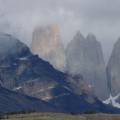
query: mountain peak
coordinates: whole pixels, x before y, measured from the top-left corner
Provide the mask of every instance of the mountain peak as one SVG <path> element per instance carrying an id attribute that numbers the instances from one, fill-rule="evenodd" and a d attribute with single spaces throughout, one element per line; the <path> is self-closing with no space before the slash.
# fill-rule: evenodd
<path id="1" fill-rule="evenodd" d="M 108 95 L 107 84 L 106 73 L 104 61 L 103 54 L 101 46 L 101 44 L 97 41 L 95 36 L 91 34 L 89 34 L 85 40 L 84 36 L 79 32 L 78 32 L 73 39 L 68 45 L 66 50 L 66 54 L 67 58 L 66 57 L 67 63 L 67 70 L 70 74 L 74 75 L 79 74 L 81 74 L 89 86 L 92 86 L 94 89 L 95 95 L 99 97 L 101 99 L 105 99 Z M 99 89 L 98 87 L 101 83 L 102 89 Z M 104 91 L 106 92 L 103 92 Z"/>
<path id="2" fill-rule="evenodd" d="M 77 41 L 80 41 L 85 40 L 85 39 L 81 32 L 79 31 L 77 31 L 77 32 L 73 39 Z"/>
<path id="3" fill-rule="evenodd" d="M 120 78 L 119 80 L 120 76 L 120 37 L 114 45 L 114 49 L 113 47 L 112 53 L 107 66 L 107 70 L 109 83 L 109 87 L 112 95 L 115 96 L 120 93 Z"/>
<path id="4" fill-rule="evenodd" d="M 60 31 L 59 25 L 57 24 L 54 24 L 50 25 L 50 27 L 54 33 L 59 33 Z"/>
<path id="5" fill-rule="evenodd" d="M 14 56 L 19 54 L 21 57 L 23 54 L 27 54 L 29 51 L 28 47 L 17 39 L 11 35 L 3 33 L 0 33 L 0 59 L 1 59 L 9 55 L 10 55 Z"/>
<path id="6" fill-rule="evenodd" d="M 32 51 L 34 54 L 38 54 L 39 56 L 40 57 L 45 60 L 49 62 L 56 68 L 60 70 L 64 70 L 65 66 L 65 58 L 64 47 L 61 41 L 60 34 L 60 30 L 58 25 L 54 24 L 53 25 L 49 25 L 45 27 L 37 27 L 37 29 L 35 29 L 33 33 L 32 46 Z"/>
<path id="7" fill-rule="evenodd" d="M 120 36 L 114 45 L 114 48 L 119 48 L 120 46 Z"/>
<path id="8" fill-rule="evenodd" d="M 96 40 L 97 42 L 96 37 L 94 34 L 90 33 L 89 33 L 87 37 L 87 40 Z"/>

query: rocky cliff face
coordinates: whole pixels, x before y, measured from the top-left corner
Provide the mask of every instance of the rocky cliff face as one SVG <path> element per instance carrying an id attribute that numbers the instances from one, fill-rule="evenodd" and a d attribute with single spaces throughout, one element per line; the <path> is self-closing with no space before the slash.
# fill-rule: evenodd
<path id="1" fill-rule="evenodd" d="M 118 39 L 118 40 L 115 44 L 110 58 L 107 66 L 107 73 L 108 81 L 108 85 L 110 92 L 110 96 L 106 101 L 105 99 L 104 103 L 109 104 L 110 104 L 115 107 L 120 108 L 120 39 Z"/>
<path id="2" fill-rule="evenodd" d="M 33 33 L 32 48 L 32 52 L 35 54 L 39 55 L 39 57 L 49 62 L 56 68 L 63 71 L 65 68 L 65 57 L 64 48 L 61 42 L 60 37 L 60 31 L 58 25 L 49 25 L 51 26 L 43 27 L 39 27 L 35 29 Z"/>
<path id="3" fill-rule="evenodd" d="M 16 74 L 15 76 L 17 65 L 17 61 L 21 61 L 21 59 L 26 59 L 30 54 L 31 56 L 29 49 L 26 45 L 22 43 L 18 40 L 10 35 L 6 34 L 2 34 L 1 32 L 0 37 L 0 81 L 1 85 L 6 86 L 8 88 L 13 88 L 16 84 L 15 82 L 16 78 Z"/>
<path id="4" fill-rule="evenodd" d="M 26 95 L 21 94 L 8 90 L 4 88 L 0 87 L 0 113 L 18 112 L 23 111 L 35 111 L 46 112 L 50 112 L 54 111 L 54 112 L 56 111 L 55 107 L 54 107 L 51 105 L 45 102 L 35 98 L 26 96 Z"/>
<path id="5" fill-rule="evenodd" d="M 107 81 L 106 74 L 105 65 L 102 50 L 101 45 L 96 39 L 94 35 L 88 35 L 87 38 L 83 38 L 85 37 L 79 32 L 78 32 L 71 42 L 68 45 L 66 51 L 67 66 L 67 70 L 70 74 L 75 75 L 81 74 L 86 81 L 89 86 L 90 87 L 94 89 L 95 95 L 99 97 L 101 99 L 105 99 L 108 95 Z"/>
<path id="6" fill-rule="evenodd" d="M 120 92 L 120 38 L 115 44 L 113 49 L 112 54 L 108 63 L 107 67 L 108 79 L 109 83 L 109 87 L 111 91 L 111 94 L 114 96 L 118 95 Z"/>
<path id="7" fill-rule="evenodd" d="M 69 94 L 68 95 L 56 98 L 53 99 L 49 101 L 50 103 L 54 105 L 58 108 L 61 109 L 62 112 L 75 113 L 84 113 L 90 111 L 95 111 L 101 113 L 120 113 L 120 109 L 114 108 L 111 106 L 106 105 L 104 104 L 99 100 L 95 97 L 88 94 L 86 94 L 84 93 L 79 96 L 75 94 L 71 94 L 73 93 Z"/>
<path id="8" fill-rule="evenodd" d="M 31 97 L 15 92 L 8 90 L 4 88 L 0 87 L 0 113 L 9 113 L 13 112 L 28 111 L 45 112 L 62 112 L 69 113 L 73 112 L 76 113 L 80 113 L 85 112 L 91 110 L 101 112 L 116 113 L 120 113 L 120 110 L 118 110 L 116 109 L 105 105 L 94 97 L 84 94 L 80 96 L 78 96 L 72 93 L 67 94 L 67 96 L 63 95 L 62 97 L 57 97 L 53 99 L 48 103 L 43 101 L 42 100 Z"/>

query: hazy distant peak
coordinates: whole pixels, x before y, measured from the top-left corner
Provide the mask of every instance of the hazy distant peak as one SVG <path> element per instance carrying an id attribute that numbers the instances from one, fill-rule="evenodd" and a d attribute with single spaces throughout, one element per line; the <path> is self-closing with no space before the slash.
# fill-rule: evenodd
<path id="1" fill-rule="evenodd" d="M 103 54 L 101 46 L 101 44 L 97 41 L 95 36 L 91 34 L 88 35 L 87 38 L 83 38 L 85 37 L 79 32 L 78 31 L 74 38 L 68 45 L 66 51 L 66 56 L 67 70 L 70 74 L 74 75 L 79 74 L 81 74 L 85 80 L 90 86 L 94 87 L 95 95 L 102 99 L 106 98 L 108 96 L 107 85 L 106 72 L 104 62 Z M 102 89 L 98 89 L 99 85 L 103 86 L 102 87 Z M 103 92 L 104 91 L 106 92 Z"/>
<path id="2" fill-rule="evenodd" d="M 56 33 L 60 32 L 60 29 L 58 24 L 53 24 L 48 26 L 52 29 L 53 32 L 58 32 Z"/>
<path id="3" fill-rule="evenodd" d="M 4 48 L 5 50 L 5 46 L 7 50 L 8 48 L 13 46 L 19 41 L 17 39 L 10 35 L 5 33 L 0 33 L 0 48 Z"/>
<path id="4" fill-rule="evenodd" d="M 11 36 L 13 35 L 6 33 L 2 33 L 1 31 L 0 36 L 0 46 L 3 47 L 4 45 L 7 46 L 5 45 L 9 46 L 13 46 L 17 44 L 22 44 L 26 46 L 25 44 L 24 44 L 14 36 Z"/>
<path id="5" fill-rule="evenodd" d="M 119 47 L 120 47 L 120 36 L 117 41 L 114 45 L 114 48 Z"/>
<path id="6" fill-rule="evenodd" d="M 28 48 L 25 44 L 21 42 L 16 38 L 13 36 L 9 34 L 4 33 L 0 33 L 0 59 L 7 57 L 9 55 L 10 55 L 14 56 L 18 54 L 21 55 L 29 53 L 29 49 Z"/>
<path id="7" fill-rule="evenodd" d="M 39 28 L 37 27 L 33 33 L 32 44 L 32 51 L 34 54 L 38 54 L 39 56 L 40 57 L 45 60 L 50 62 L 54 67 L 60 70 L 63 70 L 65 67 L 65 58 L 64 47 L 61 40 L 60 33 L 60 29 L 58 25 L 56 24 L 52 24 L 44 27 L 39 27 Z"/>
<path id="8" fill-rule="evenodd" d="M 96 36 L 94 34 L 90 33 L 87 35 L 87 40 L 96 40 Z"/>
<path id="9" fill-rule="evenodd" d="M 82 35 L 80 31 L 78 31 L 71 42 L 69 43 L 73 44 L 77 43 L 75 44 L 80 44 L 82 42 L 80 41 L 85 41 L 85 37 Z"/>
<path id="10" fill-rule="evenodd" d="M 99 42 L 94 34 L 88 34 L 88 36 L 86 38 L 87 42 L 92 45 L 96 45 L 94 46 L 99 47 L 101 48 L 101 43 Z"/>
<path id="11" fill-rule="evenodd" d="M 120 37 L 114 45 L 114 49 L 113 47 L 112 53 L 107 66 L 107 70 L 109 83 L 109 86 L 111 90 L 111 94 L 114 96 L 115 96 L 120 93 Z"/>
<path id="12" fill-rule="evenodd" d="M 81 32 L 79 31 L 78 30 L 75 36 L 76 37 L 85 39 Z"/>
<path id="13" fill-rule="evenodd" d="M 42 33 L 42 31 L 51 30 L 57 32 L 61 31 L 58 29 L 60 29 L 58 24 L 47 24 L 49 25 L 45 25 L 37 26 L 35 27 L 34 31 L 38 31 L 39 30 L 40 32 L 40 29 Z"/>

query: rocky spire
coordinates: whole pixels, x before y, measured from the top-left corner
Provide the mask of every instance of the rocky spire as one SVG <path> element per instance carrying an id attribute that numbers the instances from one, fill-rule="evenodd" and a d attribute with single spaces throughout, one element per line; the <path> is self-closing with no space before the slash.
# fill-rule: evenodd
<path id="1" fill-rule="evenodd" d="M 86 39 L 80 32 L 78 32 L 73 39 L 68 45 L 66 50 L 67 70 L 70 74 L 76 75 L 77 74 L 81 74 L 83 77 L 87 82 L 90 86 L 94 88 L 95 95 L 99 97 L 100 99 L 104 99 L 107 98 L 108 94 L 107 82 L 105 66 L 101 44 L 97 41 L 95 36 L 91 34 L 88 35 Z"/>
<path id="2" fill-rule="evenodd" d="M 119 94 L 120 92 L 120 37 L 116 43 L 115 43 L 111 56 L 109 61 L 107 67 L 108 81 L 110 90 L 112 95 L 115 96 Z"/>
<path id="3" fill-rule="evenodd" d="M 60 36 L 60 31 L 59 26 L 55 24 L 56 25 L 51 25 L 44 27 L 38 27 L 34 30 L 33 34 L 32 47 L 32 51 L 34 54 L 38 54 L 39 56 L 45 60 L 46 60 L 51 63 L 54 67 L 60 70 L 64 70 L 65 66 L 65 56 L 63 44 L 62 44 Z"/>

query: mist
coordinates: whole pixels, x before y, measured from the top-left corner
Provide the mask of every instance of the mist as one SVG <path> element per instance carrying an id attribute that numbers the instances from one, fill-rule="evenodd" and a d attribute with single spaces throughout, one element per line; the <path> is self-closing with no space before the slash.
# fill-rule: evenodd
<path id="1" fill-rule="evenodd" d="M 80 30 L 85 37 L 88 33 L 92 33 L 96 35 L 98 42 L 99 40 L 102 44 L 103 50 L 104 50 L 105 60 L 107 61 L 110 55 L 113 45 L 120 35 L 119 30 L 120 32 L 120 9 L 119 4 L 120 6 L 120 1 L 118 0 L 89 0 L 91 1 L 85 0 L 63 0 L 59 1 L 55 0 L 0 0 L 0 32 L 4 32 L 12 34 L 18 38 L 22 41 L 30 46 L 30 45 L 32 38 L 32 33 L 35 27 L 43 25 L 52 24 L 54 23 L 59 25 L 60 26 L 61 34 L 61 38 L 65 46 L 66 46 L 68 42 L 72 39 L 75 34 L 77 30 Z"/>

